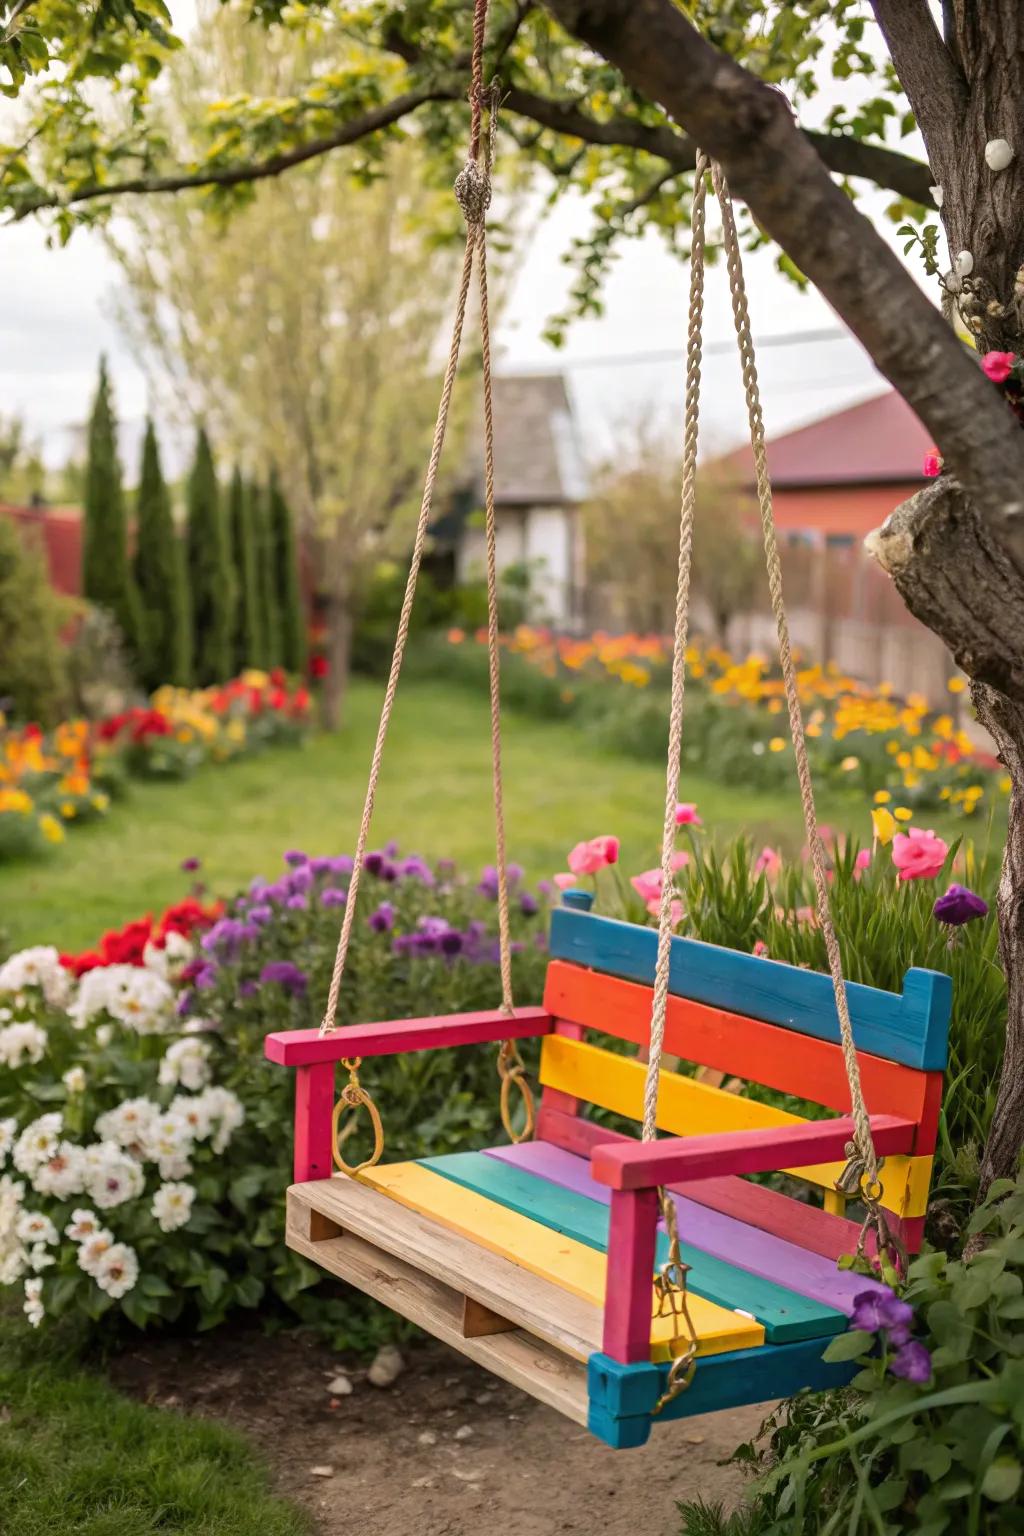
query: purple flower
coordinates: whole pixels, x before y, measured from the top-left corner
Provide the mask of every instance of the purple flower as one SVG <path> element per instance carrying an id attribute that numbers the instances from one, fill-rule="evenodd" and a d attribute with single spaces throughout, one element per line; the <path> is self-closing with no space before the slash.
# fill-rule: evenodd
<path id="1" fill-rule="evenodd" d="M 311 888 L 314 882 L 314 876 L 309 866 L 305 865 L 294 870 L 286 879 L 284 883 L 291 894 L 299 893 L 307 891 Z"/>
<path id="2" fill-rule="evenodd" d="M 499 883 L 497 869 L 490 865 L 483 868 L 477 888 L 478 892 L 491 900 L 497 900 Z"/>
<path id="3" fill-rule="evenodd" d="M 460 953 L 463 945 L 463 936 L 458 930 L 450 929 L 440 937 L 440 947 L 443 954 L 452 957 Z"/>
<path id="4" fill-rule="evenodd" d="M 543 879 L 538 882 L 537 887 L 538 892 L 543 896 L 551 896 L 553 889 L 553 883 L 549 880 Z"/>
<path id="5" fill-rule="evenodd" d="M 520 894 L 519 898 L 521 910 L 525 916 L 530 917 L 537 915 L 540 909 L 537 901 L 529 892 L 524 890 Z"/>
<path id="6" fill-rule="evenodd" d="M 217 976 L 217 967 L 211 963 L 200 966 L 193 979 L 193 986 L 199 990 L 208 990 L 216 986 Z"/>
<path id="7" fill-rule="evenodd" d="M 286 880 L 264 886 L 262 893 L 263 901 L 277 903 L 285 901 L 290 893 Z"/>
<path id="8" fill-rule="evenodd" d="M 330 873 L 332 870 L 333 861 L 330 857 L 318 856 L 309 860 L 309 868 L 312 872 L 317 877 Z"/>
<path id="9" fill-rule="evenodd" d="M 419 879 L 427 886 L 433 887 L 435 883 L 435 877 L 428 863 L 418 855 L 411 855 L 402 862 L 398 871 L 400 875 Z"/>
<path id="10" fill-rule="evenodd" d="M 288 897 L 285 903 L 286 909 L 297 911 L 303 911 L 308 910 L 309 903 L 307 895 L 303 893 L 297 893 Z"/>
<path id="11" fill-rule="evenodd" d="M 852 1328 L 873 1332 L 883 1329 L 906 1327 L 913 1321 L 913 1309 L 909 1304 L 899 1299 L 890 1288 L 879 1285 L 875 1288 L 855 1295 L 851 1320 Z"/>
<path id="12" fill-rule="evenodd" d="M 375 911 L 368 917 L 368 923 L 372 930 L 383 933 L 390 931 L 393 926 L 395 914 L 392 904 L 386 901 L 381 903 Z"/>
<path id="13" fill-rule="evenodd" d="M 985 900 L 970 890 L 958 884 L 951 884 L 945 894 L 936 900 L 933 907 L 933 914 L 938 921 L 953 926 L 961 926 L 977 918 L 986 916 L 990 908 Z"/>
<path id="14" fill-rule="evenodd" d="M 320 893 L 320 904 L 326 908 L 334 908 L 343 906 L 347 900 L 347 892 L 334 887 L 327 887 Z"/>
<path id="15" fill-rule="evenodd" d="M 176 1012 L 179 1018 L 187 1018 L 193 1011 L 195 1004 L 194 994 L 187 991 L 182 993 L 176 1006 Z"/>
<path id="16" fill-rule="evenodd" d="M 290 961 L 277 961 L 266 964 L 260 972 L 259 981 L 264 984 L 277 984 L 293 995 L 299 995 L 305 992 L 309 980 L 304 972 Z"/>
<path id="17" fill-rule="evenodd" d="M 334 857 L 329 861 L 331 873 L 336 876 L 340 876 L 351 874 L 354 863 L 353 858 L 349 855 L 342 855 Z"/>
<path id="18" fill-rule="evenodd" d="M 201 868 L 201 860 L 196 857 L 189 857 L 181 861 L 180 867 L 183 872 L 194 872 Z"/>
<path id="19" fill-rule="evenodd" d="M 364 860 L 364 869 L 366 873 L 372 876 L 379 876 L 384 865 L 384 856 L 379 852 L 374 851 L 367 854 Z"/>
<path id="20" fill-rule="evenodd" d="M 911 1339 L 903 1343 L 889 1363 L 889 1369 L 893 1375 L 914 1383 L 923 1383 L 928 1381 L 932 1374 L 932 1363 L 929 1351 L 921 1341 Z"/>
<path id="21" fill-rule="evenodd" d="M 299 850 L 288 850 L 284 855 L 284 862 L 291 867 L 294 868 L 304 865 L 308 862 L 308 856 L 303 852 Z"/>
<path id="22" fill-rule="evenodd" d="M 257 903 L 250 908 L 248 914 L 249 923 L 264 925 L 273 921 L 274 914 L 272 908 L 264 903 Z"/>
<path id="23" fill-rule="evenodd" d="M 393 859 L 397 856 L 399 850 L 398 843 L 392 839 L 385 846 L 383 852 L 388 858 Z"/>
<path id="24" fill-rule="evenodd" d="M 449 858 L 442 858 L 437 861 L 436 869 L 438 873 L 446 877 L 455 873 L 456 867 L 455 861 Z"/>
<path id="25" fill-rule="evenodd" d="M 244 998 L 249 998 L 257 994 L 258 988 L 258 984 L 253 980 L 248 980 L 243 982 L 239 985 L 238 992 L 239 997 Z"/>
<path id="26" fill-rule="evenodd" d="M 507 866 L 506 870 L 507 880 L 510 887 L 515 887 L 520 883 L 523 877 L 524 873 L 523 867 L 513 862 Z"/>

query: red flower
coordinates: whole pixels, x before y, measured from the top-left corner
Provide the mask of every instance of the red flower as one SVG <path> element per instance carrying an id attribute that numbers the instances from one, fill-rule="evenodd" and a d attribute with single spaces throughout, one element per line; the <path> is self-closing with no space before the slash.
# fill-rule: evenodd
<path id="1" fill-rule="evenodd" d="M 271 683 L 277 688 L 283 688 L 286 684 L 286 675 L 284 671 L 281 667 L 273 667 L 269 674 Z"/>
<path id="2" fill-rule="evenodd" d="M 296 690 L 293 699 L 293 709 L 296 714 L 300 714 L 305 713 L 309 709 L 311 701 L 311 696 L 308 689 L 301 687 Z"/>
<path id="3" fill-rule="evenodd" d="M 941 472 L 944 466 L 944 461 L 937 448 L 931 447 L 924 456 L 923 467 L 923 473 L 925 477 L 932 478 L 937 477 Z"/>
<path id="4" fill-rule="evenodd" d="M 101 938 L 99 948 L 103 965 L 121 964 L 142 966 L 144 950 L 152 935 L 153 923 L 151 915 L 127 923 L 121 930 L 107 932 Z"/>
<path id="5" fill-rule="evenodd" d="M 170 931 L 189 937 L 197 930 L 201 931 L 211 926 L 224 911 L 224 902 L 213 902 L 205 905 L 192 896 L 167 908 L 157 923 L 155 942 L 161 947 Z"/>
<path id="6" fill-rule="evenodd" d="M 325 655 L 317 654 L 311 657 L 309 665 L 309 675 L 315 680 L 320 680 L 327 676 L 329 671 L 329 662 Z"/>
<path id="7" fill-rule="evenodd" d="M 288 701 L 288 696 L 284 689 L 277 687 L 271 691 L 268 697 L 267 702 L 272 710 L 279 712 L 284 709 Z"/>
<path id="8" fill-rule="evenodd" d="M 39 724 L 33 722 L 28 724 L 23 728 L 22 735 L 23 739 L 27 741 L 42 739 L 43 733 Z"/>
<path id="9" fill-rule="evenodd" d="M 85 951 L 78 955 L 60 954 L 61 965 L 72 973 L 78 979 L 87 972 L 100 967 L 106 963 L 103 958 L 97 951 Z"/>
<path id="10" fill-rule="evenodd" d="M 249 689 L 248 706 L 250 713 L 257 715 L 261 714 L 263 710 L 263 696 L 260 689 L 254 687 Z"/>
<path id="11" fill-rule="evenodd" d="M 1004 383 L 1009 376 L 1017 359 L 1015 354 L 1011 352 L 990 351 L 984 355 L 981 365 L 984 372 L 989 379 L 998 384 Z"/>

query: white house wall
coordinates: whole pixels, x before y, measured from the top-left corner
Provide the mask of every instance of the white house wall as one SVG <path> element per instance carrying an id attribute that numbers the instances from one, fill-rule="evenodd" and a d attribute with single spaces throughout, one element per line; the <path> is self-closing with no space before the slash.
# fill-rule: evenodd
<path id="1" fill-rule="evenodd" d="M 514 565 L 527 565 L 530 571 L 533 612 L 531 616 L 535 621 L 549 623 L 559 628 L 571 628 L 576 621 L 577 565 L 577 510 L 573 507 L 533 507 L 526 509 L 499 509 L 496 520 L 496 556 L 499 573 Z M 486 559 L 485 535 L 482 527 L 471 526 L 464 529 L 456 551 L 456 578 L 461 582 L 483 579 Z"/>

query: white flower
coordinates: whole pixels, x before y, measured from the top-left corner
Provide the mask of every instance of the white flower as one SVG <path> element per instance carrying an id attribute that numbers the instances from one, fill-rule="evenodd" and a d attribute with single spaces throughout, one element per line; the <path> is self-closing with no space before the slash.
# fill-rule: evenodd
<path id="1" fill-rule="evenodd" d="M 113 1109 L 97 1117 L 95 1124 L 96 1133 L 105 1140 L 126 1148 L 144 1146 L 150 1129 L 160 1114 L 160 1106 L 155 1102 L 143 1096 L 124 1101 Z"/>
<path id="2" fill-rule="evenodd" d="M 23 1309 L 30 1324 L 34 1328 L 40 1325 L 45 1315 L 45 1311 L 42 1301 L 42 1280 L 36 1277 L 31 1277 L 25 1280 L 25 1297 Z"/>
<path id="3" fill-rule="evenodd" d="M 96 1043 L 100 1048 L 105 1049 L 112 1041 L 114 1034 L 113 1026 L 108 1024 L 104 1024 L 97 1027 L 95 1034 Z"/>
<path id="4" fill-rule="evenodd" d="M 17 1219 L 15 1226 L 15 1234 L 24 1243 L 32 1243 L 55 1244 L 58 1240 L 58 1233 L 53 1223 L 48 1216 L 40 1212 L 23 1211 Z"/>
<path id="5" fill-rule="evenodd" d="M 46 1031 L 31 1021 L 10 1024 L 0 1030 L 0 1064 L 16 1070 L 25 1063 L 36 1064 L 41 1060 L 45 1052 L 48 1037 Z"/>
<path id="6" fill-rule="evenodd" d="M 90 1209 L 80 1208 L 72 1211 L 71 1220 L 64 1230 L 64 1235 L 73 1241 L 81 1243 L 98 1233 L 101 1229 L 99 1218 Z"/>
<path id="7" fill-rule="evenodd" d="M 139 1163 L 112 1141 L 103 1141 L 86 1148 L 85 1191 L 99 1209 L 111 1209 L 139 1196 L 144 1189 L 145 1175 Z"/>
<path id="8" fill-rule="evenodd" d="M 209 1060 L 212 1052 L 210 1044 L 193 1036 L 176 1041 L 169 1046 L 160 1064 L 158 1079 L 162 1086 L 181 1086 L 192 1091 L 201 1090 L 210 1080 Z"/>
<path id="9" fill-rule="evenodd" d="M 85 1238 L 78 1249 L 78 1264 L 83 1271 L 94 1276 L 107 1253 L 114 1245 L 113 1233 L 101 1226 L 92 1235 Z"/>
<path id="10" fill-rule="evenodd" d="M 0 993 L 18 993 L 27 987 L 39 987 L 47 1002 L 53 1006 L 60 1006 L 66 1001 L 69 990 L 69 976 L 61 964 L 57 949 L 52 946 L 39 946 L 21 951 L 10 957 L 0 968 Z"/>
<path id="11" fill-rule="evenodd" d="M 17 1122 L 14 1117 L 0 1118 L 0 1166 L 5 1161 L 13 1146 L 17 1128 Z"/>
<path id="12" fill-rule="evenodd" d="M 80 1066 L 74 1066 L 66 1071 L 62 1076 L 62 1080 L 69 1094 L 79 1094 L 85 1092 L 86 1082 L 86 1074 L 84 1068 Z"/>
<path id="13" fill-rule="evenodd" d="M 191 1171 L 190 1155 L 195 1137 L 193 1129 L 184 1116 L 176 1112 L 177 1099 L 167 1112 L 156 1119 L 147 1132 L 143 1154 L 147 1160 L 158 1164 L 160 1174 L 163 1179 L 180 1179 L 186 1177 Z"/>
<path id="14" fill-rule="evenodd" d="M 14 1165 L 21 1172 L 32 1175 L 41 1164 L 56 1154 L 64 1117 L 58 1112 L 50 1112 L 33 1121 L 23 1130 L 14 1147 L 13 1158 Z"/>
<path id="15" fill-rule="evenodd" d="M 241 1101 L 231 1090 L 217 1086 L 210 1086 L 199 1096 L 210 1119 L 217 1127 L 211 1141 L 212 1150 L 217 1153 L 224 1152 L 234 1133 L 245 1121 L 245 1111 Z"/>
<path id="16" fill-rule="evenodd" d="M 163 1232 L 171 1232 L 187 1224 L 196 1193 L 194 1187 L 185 1182 L 169 1182 L 160 1186 L 153 1197 L 152 1214 Z"/>
<path id="17" fill-rule="evenodd" d="M 171 1101 L 169 1108 L 170 1113 L 185 1123 L 193 1141 L 204 1141 L 210 1136 L 213 1125 L 213 1118 L 211 1109 L 207 1102 L 206 1093 L 196 1094 L 177 1094 Z"/>
<path id="18" fill-rule="evenodd" d="M 93 969 L 82 978 L 77 998 L 67 1011 L 74 1027 L 83 1028 L 97 1015 L 106 1014 L 142 1035 L 167 1032 L 175 1026 L 174 993 L 168 982 L 153 971 L 130 965 L 115 965 Z"/>
<path id="19" fill-rule="evenodd" d="M 172 980 L 176 979 L 181 970 L 194 956 L 193 946 L 184 935 L 171 931 L 166 935 L 162 948 L 151 942 L 146 945 L 143 955 L 144 966 L 165 979 Z"/>
<path id="20" fill-rule="evenodd" d="M 57 1262 L 56 1258 L 48 1249 L 44 1242 L 36 1242 L 31 1245 L 27 1254 L 27 1265 L 33 1272 L 38 1273 Z"/>
<path id="21" fill-rule="evenodd" d="M 12 1236 L 0 1237 L 0 1285 L 5 1286 L 15 1283 L 23 1275 L 28 1262 L 28 1256 L 23 1246 L 15 1241 Z"/>
<path id="22" fill-rule="evenodd" d="M 82 1148 L 63 1139 L 57 1146 L 52 1156 L 40 1165 L 32 1176 L 33 1187 L 38 1193 L 50 1195 L 62 1200 L 80 1192 L 83 1188 L 86 1172 L 86 1155 Z"/>
<path id="23" fill-rule="evenodd" d="M 0 1285 L 9 1285 L 19 1279 L 24 1272 L 28 1258 L 23 1245 L 15 1232 L 20 1215 L 24 1186 L 20 1181 L 12 1180 L 7 1174 L 0 1177 Z"/>
<path id="24" fill-rule="evenodd" d="M 119 1299 L 133 1288 L 138 1278 L 139 1270 L 137 1255 L 131 1247 L 123 1243 L 115 1243 L 103 1253 L 96 1266 L 94 1277 L 98 1286 L 114 1299 Z"/>

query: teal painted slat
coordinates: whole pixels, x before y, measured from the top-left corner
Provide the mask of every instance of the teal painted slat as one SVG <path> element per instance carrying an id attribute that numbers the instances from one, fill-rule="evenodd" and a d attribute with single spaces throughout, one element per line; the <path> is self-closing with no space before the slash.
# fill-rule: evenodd
<path id="1" fill-rule="evenodd" d="M 604 1203 L 556 1185 L 543 1178 L 475 1151 L 420 1160 L 423 1166 L 571 1238 L 605 1253 L 608 1247 L 609 1209 Z M 778 1342 L 811 1337 L 824 1338 L 847 1328 L 847 1319 L 841 1312 L 732 1265 L 685 1242 L 681 1245 L 683 1260 L 693 1266 L 687 1281 L 695 1293 L 730 1309 L 747 1312 L 764 1325 L 768 1341 Z M 659 1265 L 668 1259 L 668 1236 L 659 1231 L 657 1257 Z"/>
<path id="2" fill-rule="evenodd" d="M 691 939 L 674 936 L 671 949 L 670 987 L 671 993 L 838 1043 L 841 1035 L 829 976 Z M 952 997 L 951 978 L 943 973 L 917 968 L 907 971 L 902 995 L 851 982 L 847 989 L 856 1042 L 861 1050 L 925 1070 L 941 1070 L 946 1065 L 948 1028 Z M 552 912 L 550 956 L 640 983 L 653 984 L 657 949 L 657 930 L 564 906 Z"/>
<path id="3" fill-rule="evenodd" d="M 776 1401 L 805 1388 L 818 1391 L 846 1384 L 860 1367 L 857 1362 L 825 1363 L 821 1357 L 826 1341 L 818 1339 L 743 1349 L 698 1359 L 692 1384 L 663 1408 L 655 1424 L 754 1403 Z M 616 1449 L 643 1445 L 650 1431 L 652 1409 L 666 1382 L 669 1365 L 626 1365 L 597 1352 L 588 1359 L 589 1421 L 590 1431 Z"/>

